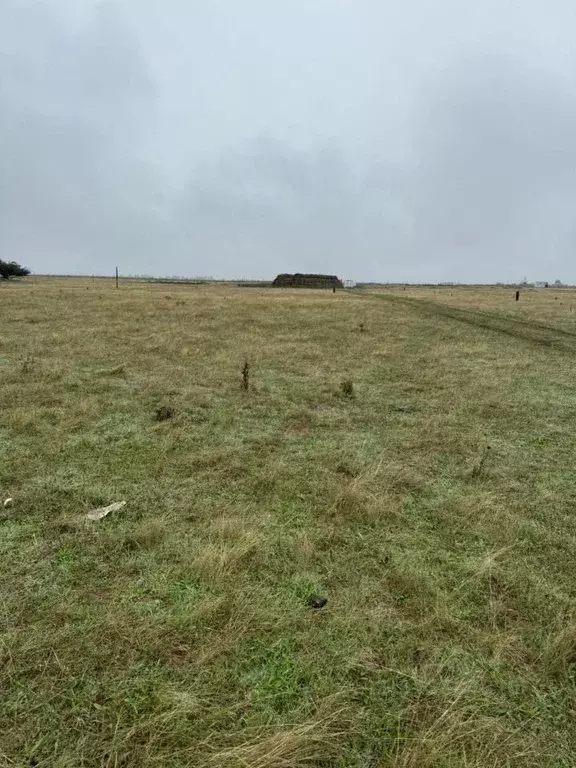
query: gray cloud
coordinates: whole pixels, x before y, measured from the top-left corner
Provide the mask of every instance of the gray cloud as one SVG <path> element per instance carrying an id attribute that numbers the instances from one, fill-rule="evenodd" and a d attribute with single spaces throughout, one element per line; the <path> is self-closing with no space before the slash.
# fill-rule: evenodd
<path id="1" fill-rule="evenodd" d="M 576 104 L 573 95 L 549 77 L 505 57 L 481 57 L 453 71 L 430 89 L 418 123 L 417 164 L 410 180 L 415 239 L 414 243 L 423 253 L 427 244 L 450 262 L 463 278 L 471 267 L 486 280 L 493 274 L 507 272 L 510 278 L 533 271 L 533 265 L 546 272 L 549 258 L 564 270 L 569 263 L 571 243 L 567 233 L 572 225 L 576 186 Z"/>
<path id="2" fill-rule="evenodd" d="M 357 15 L 343 2 L 267 4 L 251 0 L 235 11 L 223 2 L 206 7 L 171 0 L 160 15 L 157 5 L 126 0 L 99 4 L 31 4 L 14 0 L 0 6 L 0 256 L 25 261 L 36 271 L 109 272 L 117 262 L 126 272 L 261 277 L 287 270 L 323 270 L 361 279 L 486 281 L 560 277 L 575 282 L 576 102 L 567 76 L 573 63 L 561 46 L 571 6 L 556 2 L 557 17 L 528 3 L 523 10 L 488 3 L 465 14 L 459 2 L 414 0 L 394 17 L 375 0 L 364 0 Z M 498 30 L 493 28 L 495 7 L 501 8 Z"/>
<path id="3" fill-rule="evenodd" d="M 111 9 L 101 5 L 82 28 L 71 32 L 47 6 L 17 3 L 1 7 L 0 16 L 2 89 L 0 93 L 0 244 L 2 255 L 28 262 L 38 271 L 109 271 L 123 253 L 139 251 L 153 233 L 160 247 L 160 228 L 149 221 L 154 218 L 158 184 L 153 171 L 132 149 L 139 136 L 138 123 L 154 93 L 131 37 Z"/>

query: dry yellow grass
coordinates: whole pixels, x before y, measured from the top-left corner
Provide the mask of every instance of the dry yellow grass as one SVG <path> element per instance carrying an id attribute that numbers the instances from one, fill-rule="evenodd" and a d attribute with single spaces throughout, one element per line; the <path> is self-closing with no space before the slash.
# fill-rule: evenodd
<path id="1" fill-rule="evenodd" d="M 576 548 L 573 367 L 576 355 L 568 290 L 526 291 L 517 306 L 505 289 L 393 289 L 342 293 L 124 282 L 118 291 L 109 280 L 36 278 L 0 286 L 0 495 L 15 502 L 0 512 L 0 766 L 170 768 L 204 766 L 352 768 L 573 767 L 576 652 L 573 552 Z M 96 523 L 85 520 L 88 510 L 125 498 L 126 508 Z M 310 593 L 327 596 L 327 607 L 315 612 L 306 605 Z M 241 368 L 249 360 L 251 390 L 241 390 Z M 156 420 L 161 405 L 174 409 L 172 418 Z"/>
<path id="2" fill-rule="evenodd" d="M 377 293 L 392 291 L 395 295 L 437 302 L 447 306 L 467 309 L 501 313 L 518 320 L 552 324 L 556 327 L 576 331 L 576 288 L 557 287 L 553 285 L 545 288 L 520 287 L 520 301 L 515 301 L 516 286 L 457 286 L 429 287 L 407 286 L 406 290 L 396 287 L 392 289 L 375 289 Z"/>

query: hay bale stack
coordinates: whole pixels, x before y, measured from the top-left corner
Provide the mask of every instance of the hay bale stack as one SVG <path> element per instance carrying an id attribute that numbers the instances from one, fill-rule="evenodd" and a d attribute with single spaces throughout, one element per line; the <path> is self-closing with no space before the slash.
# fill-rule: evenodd
<path id="1" fill-rule="evenodd" d="M 310 274 L 304 274 L 300 273 L 290 274 L 285 273 L 277 276 L 272 283 L 272 287 L 300 287 L 320 289 L 344 288 L 342 281 L 336 275 Z"/>

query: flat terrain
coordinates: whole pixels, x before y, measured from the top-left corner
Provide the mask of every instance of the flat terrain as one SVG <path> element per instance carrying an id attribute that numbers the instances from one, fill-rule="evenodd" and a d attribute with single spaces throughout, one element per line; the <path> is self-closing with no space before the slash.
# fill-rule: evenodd
<path id="1" fill-rule="evenodd" d="M 573 768 L 576 762 L 576 311 L 576 292 L 565 289 L 524 291 L 517 305 L 510 288 L 396 289 L 341 292 L 133 283 L 71 279 L 32 279 L 0 286 L 0 494 L 14 501 L 0 512 L 0 766 L 85 768 Z M 85 519 L 89 510 L 125 499 L 126 507 L 97 522 Z M 320 610 L 306 604 L 313 593 L 329 600 Z M 244 361 L 250 362 L 248 392 L 241 388 Z M 157 420 L 160 407 L 173 410 L 171 419 Z"/>

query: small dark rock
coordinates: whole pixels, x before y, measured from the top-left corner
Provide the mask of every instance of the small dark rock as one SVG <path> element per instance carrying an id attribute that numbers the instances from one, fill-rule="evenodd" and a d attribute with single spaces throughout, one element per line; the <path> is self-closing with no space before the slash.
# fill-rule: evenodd
<path id="1" fill-rule="evenodd" d="M 38 761 L 35 757 L 31 757 L 28 762 L 28 764 L 29 768 L 36 768 L 37 765 L 38 767 Z"/>
<path id="2" fill-rule="evenodd" d="M 327 598 L 321 596 L 315 595 L 310 595 L 307 600 L 308 606 L 314 609 L 320 609 L 324 607 L 328 602 Z"/>
<path id="3" fill-rule="evenodd" d="M 155 414 L 156 421 L 164 421 L 173 418 L 175 413 L 174 409 L 170 406 L 163 405 L 158 407 Z"/>

